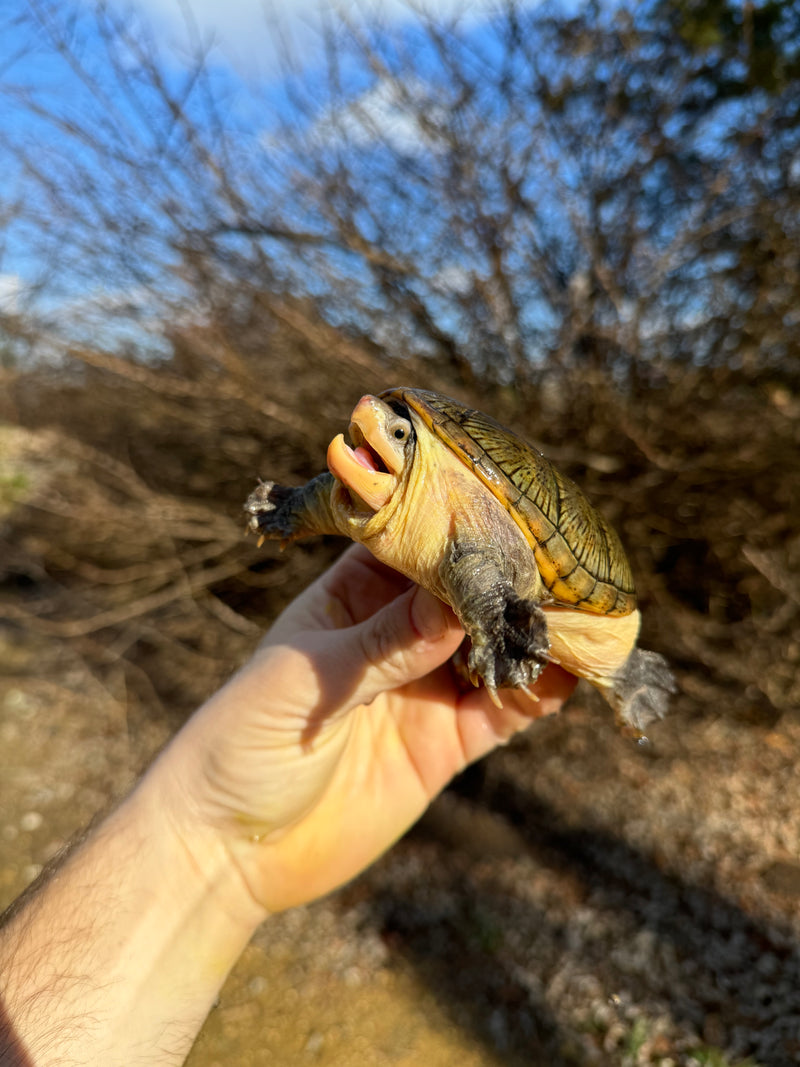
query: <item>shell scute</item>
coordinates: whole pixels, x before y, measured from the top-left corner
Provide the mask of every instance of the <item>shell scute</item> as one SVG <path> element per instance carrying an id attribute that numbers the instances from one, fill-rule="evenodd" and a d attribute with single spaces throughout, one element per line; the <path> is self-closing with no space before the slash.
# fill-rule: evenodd
<path id="1" fill-rule="evenodd" d="M 550 590 L 557 600 L 571 602 L 578 604 L 583 601 L 588 601 L 595 595 L 598 583 L 596 578 L 577 562 L 572 570 L 558 576 L 554 582 Z"/>

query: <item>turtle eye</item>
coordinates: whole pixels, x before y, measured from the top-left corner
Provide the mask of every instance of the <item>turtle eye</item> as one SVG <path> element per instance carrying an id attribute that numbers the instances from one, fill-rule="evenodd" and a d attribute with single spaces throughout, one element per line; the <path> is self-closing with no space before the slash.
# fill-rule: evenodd
<path id="1" fill-rule="evenodd" d="M 399 444 L 405 445 L 413 435 L 412 424 L 403 417 L 392 420 L 387 428 L 388 434 Z"/>
<path id="2" fill-rule="evenodd" d="M 396 418 L 389 418 L 386 431 L 397 443 L 405 445 L 414 438 L 414 429 L 407 406 L 398 400 L 393 400 L 388 405 L 395 414 Z"/>

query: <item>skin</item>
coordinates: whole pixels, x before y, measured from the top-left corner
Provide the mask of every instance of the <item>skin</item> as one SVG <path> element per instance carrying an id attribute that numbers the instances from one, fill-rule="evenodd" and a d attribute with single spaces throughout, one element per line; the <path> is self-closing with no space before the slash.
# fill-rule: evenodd
<path id="1" fill-rule="evenodd" d="M 364 548 L 354 546 L 277 620 L 253 658 L 195 714 L 157 759 L 130 796 L 6 920 L 0 932 L 0 1065 L 8 1067 L 103 1063 L 104 1067 L 182 1063 L 229 969 L 256 929 L 271 913 L 320 897 L 358 874 L 408 828 L 455 773 L 529 725 L 531 717 L 559 710 L 575 679 L 550 666 L 537 683 L 538 703 L 506 693 L 502 710 L 493 705 L 484 689 L 464 692 L 448 661 L 464 637 L 456 617 L 438 599 L 374 559 Z"/>

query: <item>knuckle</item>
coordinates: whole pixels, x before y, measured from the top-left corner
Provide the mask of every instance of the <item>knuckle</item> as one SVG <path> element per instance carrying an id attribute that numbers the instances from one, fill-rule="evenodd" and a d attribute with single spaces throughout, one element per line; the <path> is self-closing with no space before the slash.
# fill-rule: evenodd
<path id="1" fill-rule="evenodd" d="M 377 617 L 362 629 L 361 638 L 362 653 L 369 668 L 379 673 L 390 683 L 401 680 L 404 675 L 404 654 L 398 643 L 398 635 L 396 629 L 389 626 L 384 618 Z"/>

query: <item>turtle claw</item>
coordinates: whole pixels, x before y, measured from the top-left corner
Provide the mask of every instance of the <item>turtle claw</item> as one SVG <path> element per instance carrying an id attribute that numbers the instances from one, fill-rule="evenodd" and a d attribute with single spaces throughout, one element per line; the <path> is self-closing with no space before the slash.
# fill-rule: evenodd
<path id="1" fill-rule="evenodd" d="M 491 700 L 495 707 L 502 711 L 503 708 L 503 704 L 494 686 L 486 685 L 485 687 Z"/>
<path id="2" fill-rule="evenodd" d="M 487 686 L 527 690 L 532 699 L 536 699 L 529 688 L 536 681 L 544 667 L 550 659 L 546 620 L 542 611 L 534 602 L 511 596 L 503 605 L 488 627 L 472 633 L 472 647 L 469 658 L 470 669 L 482 677 Z"/>
<path id="3" fill-rule="evenodd" d="M 518 687 L 531 701 L 535 703 L 539 703 L 540 699 L 538 695 L 532 691 L 528 685 L 524 684 Z"/>

